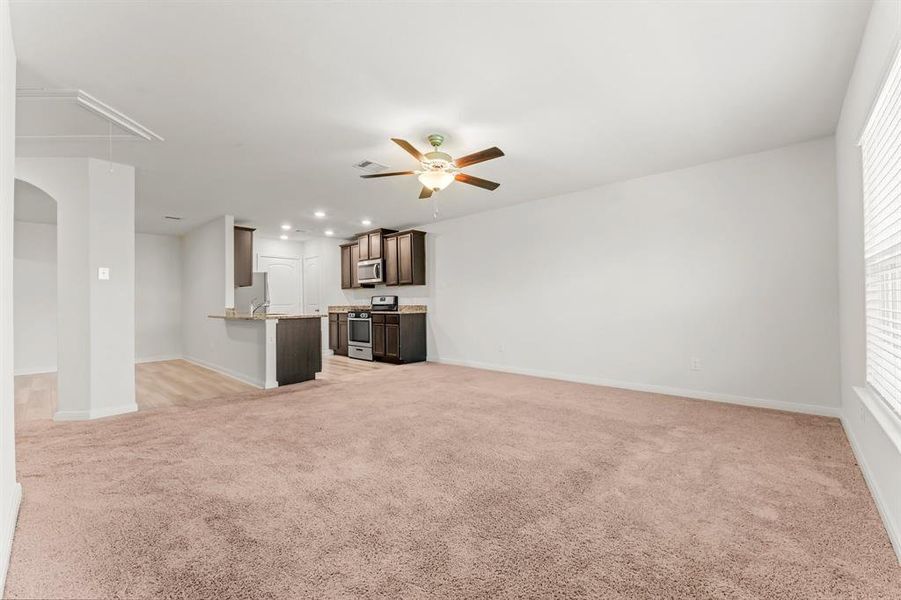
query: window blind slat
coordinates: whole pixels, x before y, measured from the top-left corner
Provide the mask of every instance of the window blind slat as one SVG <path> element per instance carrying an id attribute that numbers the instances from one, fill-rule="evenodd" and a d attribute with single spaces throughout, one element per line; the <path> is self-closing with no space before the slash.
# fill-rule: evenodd
<path id="1" fill-rule="evenodd" d="M 897 108 L 892 111 L 891 103 L 901 101 L 901 77 L 892 77 L 890 72 L 890 76 L 885 83 L 883 89 L 878 98 L 861 139 L 861 145 L 871 145 L 873 141 L 886 133 L 886 129 L 882 122 L 890 118 L 892 114 L 897 114 Z M 896 63 L 893 67 L 893 72 L 897 66 Z M 898 57 L 895 58 L 897 63 Z"/>
<path id="2" fill-rule="evenodd" d="M 872 224 L 883 216 L 888 211 L 892 210 L 892 202 L 901 191 L 901 172 L 894 179 L 894 183 L 892 187 L 884 191 L 881 196 L 877 198 L 867 207 L 870 218 L 865 223 L 866 227 L 872 226 Z"/>
<path id="3" fill-rule="evenodd" d="M 865 176 L 864 185 L 866 188 L 878 191 L 885 186 L 885 179 L 893 173 L 893 170 L 886 168 L 893 163 L 893 157 L 897 156 L 898 151 L 901 146 L 901 131 L 897 131 L 891 139 L 887 140 L 883 147 L 873 149 L 872 156 L 867 157 L 870 162 L 877 166 Z M 897 127 L 896 122 L 890 125 Z"/>
<path id="4" fill-rule="evenodd" d="M 866 366 L 867 384 L 901 417 L 901 52 L 896 57 L 861 138 L 864 242 Z"/>

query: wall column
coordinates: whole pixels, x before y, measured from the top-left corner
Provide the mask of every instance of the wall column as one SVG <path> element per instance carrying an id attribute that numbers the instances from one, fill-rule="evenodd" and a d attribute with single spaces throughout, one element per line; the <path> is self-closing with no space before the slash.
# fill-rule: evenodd
<path id="1" fill-rule="evenodd" d="M 58 404 L 54 420 L 77 420 L 99 418 L 136 410 L 134 380 L 134 167 L 88 158 L 18 158 L 16 162 L 16 177 L 41 189 L 56 200 L 58 205 L 58 275 Z M 99 279 L 99 268 L 109 269 L 109 279 Z"/>

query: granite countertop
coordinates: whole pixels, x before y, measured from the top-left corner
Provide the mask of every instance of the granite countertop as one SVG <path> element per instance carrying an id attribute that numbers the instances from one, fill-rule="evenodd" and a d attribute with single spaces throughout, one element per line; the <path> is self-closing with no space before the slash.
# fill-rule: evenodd
<path id="1" fill-rule="evenodd" d="M 397 311 L 374 311 L 380 314 L 419 314 L 427 312 L 427 305 L 399 305 Z M 370 305 L 334 305 L 328 307 L 328 313 L 346 313 L 350 311 L 363 311 L 372 312 Z"/>
<path id="2" fill-rule="evenodd" d="M 251 315 L 246 313 L 237 313 L 233 314 L 224 314 L 208 315 L 209 318 L 214 318 L 228 320 L 281 320 L 304 319 L 315 319 L 327 317 L 327 314 L 281 314 L 263 313 L 255 315 Z"/>

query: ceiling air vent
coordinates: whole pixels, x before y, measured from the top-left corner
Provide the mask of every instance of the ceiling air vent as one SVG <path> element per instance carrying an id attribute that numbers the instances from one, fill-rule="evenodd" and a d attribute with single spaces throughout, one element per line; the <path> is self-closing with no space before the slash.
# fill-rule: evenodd
<path id="1" fill-rule="evenodd" d="M 371 174 L 381 172 L 389 168 L 387 166 L 371 161 L 365 160 L 360 162 L 353 165 L 354 167 L 358 169 Z"/>

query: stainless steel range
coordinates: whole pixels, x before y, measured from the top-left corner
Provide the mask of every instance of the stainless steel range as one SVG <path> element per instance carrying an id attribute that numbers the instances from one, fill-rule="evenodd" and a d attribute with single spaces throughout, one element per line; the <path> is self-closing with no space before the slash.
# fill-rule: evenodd
<path id="1" fill-rule="evenodd" d="M 371 298 L 370 307 L 372 312 L 396 312 L 398 309 L 398 296 L 372 296 Z"/>
<path id="2" fill-rule="evenodd" d="M 348 358 L 373 361 L 372 346 L 372 327 L 371 312 L 388 312 L 397 311 L 398 305 L 398 296 L 372 296 L 369 311 L 348 311 Z"/>
<path id="3" fill-rule="evenodd" d="M 364 360 L 373 360 L 372 351 L 372 327 L 370 313 L 366 311 L 350 311 L 348 314 L 348 357 Z"/>

